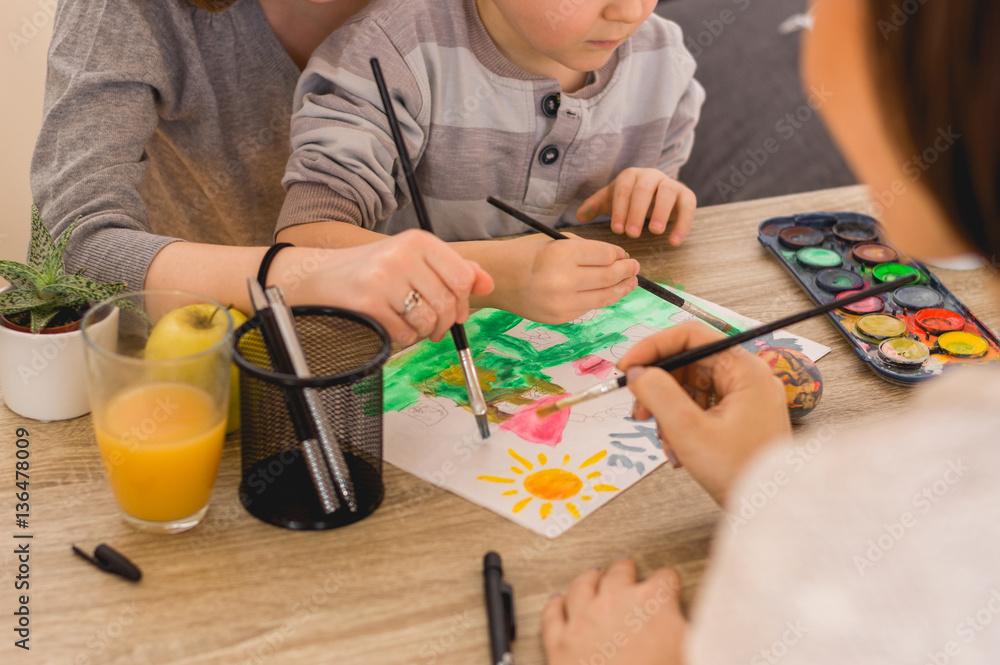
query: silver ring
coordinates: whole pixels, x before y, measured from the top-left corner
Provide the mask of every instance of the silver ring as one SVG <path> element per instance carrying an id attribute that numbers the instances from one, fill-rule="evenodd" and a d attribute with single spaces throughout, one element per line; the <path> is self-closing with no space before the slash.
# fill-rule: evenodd
<path id="1" fill-rule="evenodd" d="M 415 290 L 410 290 L 405 299 L 403 309 L 401 313 L 401 316 L 405 317 L 408 313 L 418 306 L 422 301 L 420 294 Z"/>

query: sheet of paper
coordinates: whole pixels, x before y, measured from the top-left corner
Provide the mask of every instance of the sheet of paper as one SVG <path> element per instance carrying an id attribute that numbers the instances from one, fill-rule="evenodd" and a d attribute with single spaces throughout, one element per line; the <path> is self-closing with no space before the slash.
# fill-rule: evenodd
<path id="1" fill-rule="evenodd" d="M 465 325 L 489 407 L 492 435 L 485 443 L 479 439 L 474 418 L 467 408 L 466 388 L 451 338 L 436 344 L 425 341 L 401 352 L 388 361 L 384 375 L 384 457 L 387 462 L 548 537 L 556 538 L 666 461 L 652 421 L 631 420 L 632 394 L 622 389 L 540 420 L 533 408 L 621 373 L 613 367 L 632 345 L 659 330 L 693 318 L 689 314 L 639 289 L 615 305 L 591 312 L 568 324 L 552 326 L 529 322 L 507 312 L 481 309 Z M 816 361 L 830 349 L 799 336 L 780 331 L 747 345 L 751 351 L 770 345 L 797 349 Z M 760 323 L 688 294 L 682 296 L 743 330 Z"/>

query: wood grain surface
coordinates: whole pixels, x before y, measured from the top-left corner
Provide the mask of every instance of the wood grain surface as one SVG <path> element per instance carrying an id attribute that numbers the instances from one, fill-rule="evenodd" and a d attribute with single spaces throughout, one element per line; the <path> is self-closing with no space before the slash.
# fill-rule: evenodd
<path id="1" fill-rule="evenodd" d="M 1 662 L 146 664 L 295 663 L 466 665 L 489 662 L 481 569 L 482 554 L 493 548 L 503 555 L 507 580 L 515 587 L 518 636 L 514 651 L 519 665 L 543 664 L 539 627 L 539 612 L 552 591 L 564 589 L 579 571 L 625 556 L 635 557 L 643 574 L 662 566 L 677 566 L 685 585 L 685 604 L 694 603 L 720 510 L 684 471 L 662 467 L 556 540 L 545 539 L 495 514 L 386 465 L 387 498 L 376 514 L 350 527 L 324 532 L 294 532 L 263 524 L 244 512 L 237 501 L 239 441 L 229 438 L 207 520 L 188 533 L 155 537 L 132 529 L 121 520 L 102 469 L 89 417 L 59 423 L 28 422 L 0 406 L 0 486 L 0 633 Z M 868 210 L 866 189 L 853 187 L 702 209 L 688 239 L 680 249 L 647 234 L 636 240 L 611 234 L 606 224 L 579 229 L 579 235 L 618 242 L 640 261 L 646 276 L 682 285 L 690 292 L 765 322 L 810 306 L 810 300 L 756 241 L 756 227 L 766 217 L 817 210 Z M 819 407 L 796 428 L 800 437 L 829 436 L 868 412 L 875 401 L 892 410 L 903 408 L 912 392 L 885 382 L 863 367 L 829 321 L 820 317 L 792 329 L 833 349 L 819 364 L 825 379 L 825 394 Z M 31 470 L 30 579 L 31 652 L 12 646 L 18 567 L 14 554 L 14 439 L 19 426 L 30 431 Z M 1000 314 L 985 268 L 969 272 L 935 271 L 987 324 L 996 327 Z M 71 543 L 91 550 L 102 541 L 124 552 L 143 569 L 144 579 L 136 585 L 98 571 L 70 553 Z"/>

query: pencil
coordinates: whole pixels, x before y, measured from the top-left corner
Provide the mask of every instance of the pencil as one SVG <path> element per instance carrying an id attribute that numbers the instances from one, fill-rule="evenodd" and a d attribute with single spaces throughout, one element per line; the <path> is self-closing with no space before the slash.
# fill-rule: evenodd
<path id="1" fill-rule="evenodd" d="M 838 298 L 812 308 L 703 346 L 685 351 L 661 360 L 651 365 L 670 372 L 714 354 L 780 329 L 858 301 L 901 287 L 918 279 L 918 275 L 913 274 L 894 281 L 885 283 L 856 292 L 849 296 Z M 558 411 L 622 388 L 627 384 L 627 376 L 623 375 L 605 381 L 581 392 L 537 408 L 536 412 L 538 416 L 544 418 Z"/>
<path id="2" fill-rule="evenodd" d="M 698 307 L 692 303 L 639 274 L 637 278 L 639 286 L 650 293 L 685 311 L 727 334 L 733 334 L 738 330 L 730 324 Z M 550 227 L 497 199 L 491 196 L 487 198 L 487 202 L 535 230 L 556 240 L 569 239 L 566 235 Z"/>
<path id="3" fill-rule="evenodd" d="M 388 120 L 391 132 L 411 195 L 412 202 L 421 228 L 430 233 L 434 232 L 418 185 L 388 90 L 377 58 L 371 58 L 370 62 L 373 73 Z M 480 433 L 483 439 L 489 438 L 490 434 L 486 402 L 478 376 L 463 324 L 455 323 L 450 329 L 459 357 L 467 390 L 471 410 L 475 416 Z"/>

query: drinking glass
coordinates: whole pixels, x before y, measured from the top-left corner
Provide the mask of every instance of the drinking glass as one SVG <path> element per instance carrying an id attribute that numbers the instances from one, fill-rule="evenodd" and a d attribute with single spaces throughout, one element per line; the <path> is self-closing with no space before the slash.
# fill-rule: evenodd
<path id="1" fill-rule="evenodd" d="M 206 514 L 224 443 L 230 387 L 233 320 L 227 308 L 211 298 L 183 291 L 145 291 L 120 294 L 89 309 L 81 324 L 87 357 L 94 429 L 104 466 L 117 502 L 128 522 L 142 530 L 173 534 L 196 526 Z M 120 308 L 117 335 L 93 336 L 91 327 L 113 308 Z"/>

